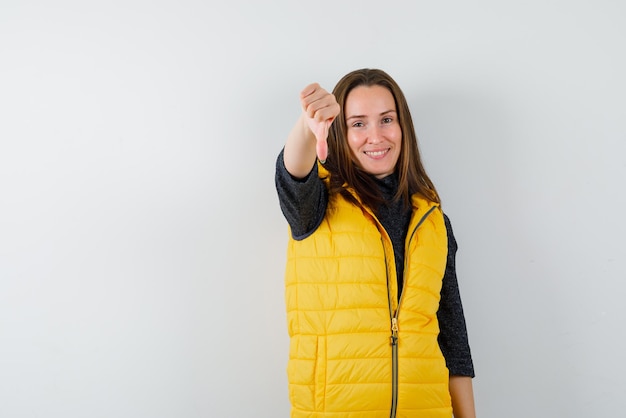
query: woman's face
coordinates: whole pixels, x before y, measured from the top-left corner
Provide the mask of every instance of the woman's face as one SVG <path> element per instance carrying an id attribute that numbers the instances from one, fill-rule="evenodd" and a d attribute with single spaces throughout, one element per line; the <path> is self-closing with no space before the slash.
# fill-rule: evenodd
<path id="1" fill-rule="evenodd" d="M 380 179 L 385 177 L 394 171 L 401 149 L 402 133 L 398 118 L 394 97 L 387 88 L 377 85 L 371 86 L 359 86 L 350 91 L 346 99 L 344 111 L 347 127 L 347 140 L 349 146 L 362 169 L 368 173 Z"/>

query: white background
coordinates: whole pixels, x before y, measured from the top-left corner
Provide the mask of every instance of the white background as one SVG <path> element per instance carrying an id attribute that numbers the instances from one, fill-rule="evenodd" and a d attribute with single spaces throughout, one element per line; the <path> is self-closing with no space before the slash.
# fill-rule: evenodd
<path id="1" fill-rule="evenodd" d="M 616 417 L 626 409 L 625 376 L 626 211 L 626 3 L 616 0 L 436 1 L 176 1 L 36 2 L 3 0 L 0 4 L 0 417 L 130 417 L 287 417 L 289 412 L 286 382 L 287 338 L 283 296 L 286 226 L 278 205 L 273 180 L 275 158 L 299 113 L 298 92 L 313 80 L 330 89 L 346 72 L 363 67 L 383 68 L 399 82 L 409 100 L 427 169 L 438 188 L 459 242 L 458 271 L 477 374 L 474 384 L 479 417 Z"/>

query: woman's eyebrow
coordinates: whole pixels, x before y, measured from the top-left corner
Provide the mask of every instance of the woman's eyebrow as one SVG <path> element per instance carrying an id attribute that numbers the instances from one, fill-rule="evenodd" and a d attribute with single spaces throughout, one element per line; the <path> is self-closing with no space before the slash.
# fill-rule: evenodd
<path id="1" fill-rule="evenodd" d="M 353 115 L 348 117 L 347 116 L 346 120 L 355 119 L 362 119 L 367 118 L 367 115 Z M 385 111 L 380 113 L 379 116 L 383 116 L 388 114 L 391 113 L 396 113 L 396 111 L 392 109 Z"/>

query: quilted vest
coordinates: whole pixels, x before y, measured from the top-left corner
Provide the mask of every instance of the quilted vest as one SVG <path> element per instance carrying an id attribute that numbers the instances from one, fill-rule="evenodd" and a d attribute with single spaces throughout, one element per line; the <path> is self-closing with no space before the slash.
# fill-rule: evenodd
<path id="1" fill-rule="evenodd" d="M 413 210 L 405 246 L 404 287 L 398 301 L 396 271 L 391 240 L 372 212 L 364 207 L 358 207 L 337 194 L 331 197 L 324 220 L 314 233 L 300 241 L 289 238 L 285 279 L 287 316 L 290 347 L 287 369 L 292 418 L 372 418 L 376 417 L 451 418 L 452 412 L 448 386 L 449 373 L 437 341 L 439 330 L 437 318 L 441 286 L 447 259 L 447 234 L 442 212 L 437 205 L 414 196 L 412 200 Z"/>

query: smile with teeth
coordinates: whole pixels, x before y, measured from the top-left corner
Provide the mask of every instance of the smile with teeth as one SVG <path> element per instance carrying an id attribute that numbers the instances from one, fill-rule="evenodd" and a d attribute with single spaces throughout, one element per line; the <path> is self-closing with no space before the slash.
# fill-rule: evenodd
<path id="1" fill-rule="evenodd" d="M 370 157 L 377 158 L 379 158 L 385 155 L 389 150 L 389 148 L 383 150 L 369 151 L 364 151 L 364 153 Z"/>

